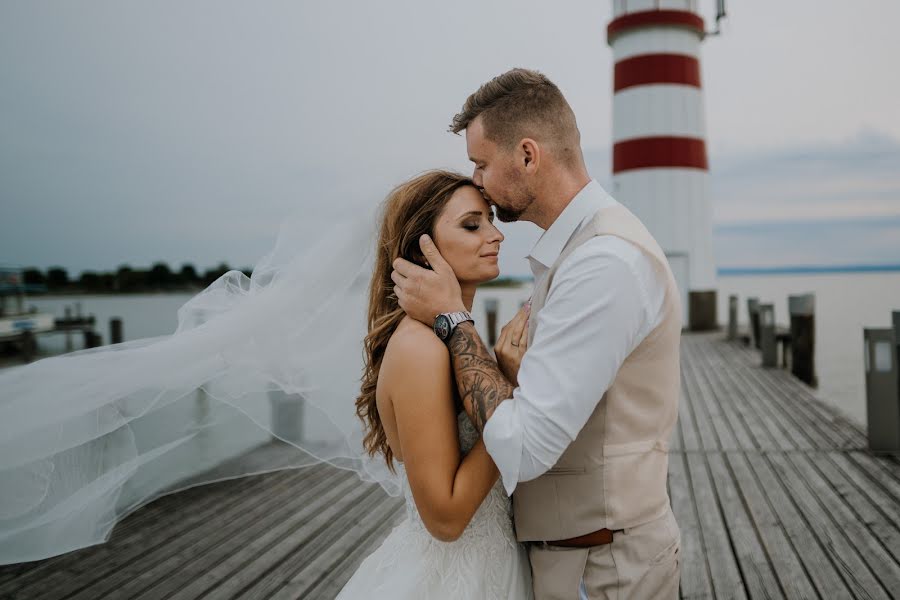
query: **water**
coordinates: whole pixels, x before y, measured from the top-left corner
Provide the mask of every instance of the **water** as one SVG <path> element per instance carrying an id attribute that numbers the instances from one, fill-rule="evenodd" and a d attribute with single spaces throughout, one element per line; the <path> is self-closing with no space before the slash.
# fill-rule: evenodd
<path id="1" fill-rule="evenodd" d="M 729 294 L 739 295 L 739 323 L 747 324 L 746 297 L 757 296 L 763 302 L 774 302 L 777 323 L 787 326 L 787 295 L 813 292 L 816 296 L 816 367 L 819 380 L 818 396 L 860 424 L 864 424 L 866 418 L 862 327 L 889 327 L 891 320 L 891 310 L 900 310 L 900 273 L 841 273 L 813 275 L 760 275 L 719 277 L 718 312 L 720 322 L 727 320 L 727 303 Z M 29 299 L 28 304 L 61 317 L 65 306 L 80 302 L 83 314 L 92 313 L 97 317 L 97 328 L 106 344 L 109 340 L 109 319 L 114 316 L 123 318 L 125 340 L 173 333 L 177 323 L 176 311 L 192 294 L 145 294 L 147 295 L 39 297 Z M 485 301 L 490 298 L 498 300 L 497 331 L 510 320 L 530 293 L 530 286 L 526 284 L 518 288 L 484 288 L 478 292 L 473 310 L 477 328 L 483 339 L 487 338 Z M 64 349 L 63 335 L 40 337 L 41 352 L 54 353 Z M 75 348 L 81 348 L 80 336 L 75 337 Z"/>
<path id="2" fill-rule="evenodd" d="M 718 312 L 720 323 L 727 320 L 728 294 L 737 294 L 739 298 L 739 323 L 748 324 L 746 298 L 752 296 L 758 296 L 761 302 L 775 304 L 776 323 L 787 326 L 789 322 L 787 295 L 812 293 L 816 295 L 815 317 L 815 361 L 819 384 L 817 395 L 859 424 L 866 424 L 866 407 L 863 350 L 863 327 L 889 327 L 891 323 L 891 311 L 900 310 L 900 272 L 883 273 L 850 273 L 807 275 L 767 275 L 719 277 Z"/>

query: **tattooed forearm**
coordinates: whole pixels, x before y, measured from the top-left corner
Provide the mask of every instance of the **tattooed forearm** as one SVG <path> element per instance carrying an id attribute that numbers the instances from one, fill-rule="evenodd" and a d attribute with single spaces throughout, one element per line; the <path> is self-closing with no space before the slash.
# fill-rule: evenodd
<path id="1" fill-rule="evenodd" d="M 486 423 L 500 402 L 512 397 L 514 386 L 508 382 L 480 338 L 471 322 L 464 322 L 455 328 L 449 346 L 458 389 L 466 411 L 472 422 L 479 431 L 483 431 Z"/>

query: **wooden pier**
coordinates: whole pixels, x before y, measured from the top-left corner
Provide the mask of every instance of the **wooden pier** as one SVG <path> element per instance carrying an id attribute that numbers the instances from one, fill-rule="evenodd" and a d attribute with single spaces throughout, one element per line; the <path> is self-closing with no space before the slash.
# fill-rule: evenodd
<path id="1" fill-rule="evenodd" d="M 865 433 L 819 400 L 812 390 L 781 369 L 761 369 L 759 353 L 736 342 L 725 342 L 721 333 L 685 334 L 682 344 L 683 393 L 678 427 L 672 441 L 669 484 L 673 504 L 682 532 L 682 598 L 888 598 L 900 596 L 900 459 L 868 453 Z M 117 526 L 108 543 L 38 562 L 0 567 L 0 598 L 93 599 L 100 598 L 185 599 L 333 598 L 358 565 L 405 514 L 401 501 L 385 495 L 378 486 L 361 484 L 353 474 L 323 465 L 217 483 L 166 496 L 133 513 Z"/>

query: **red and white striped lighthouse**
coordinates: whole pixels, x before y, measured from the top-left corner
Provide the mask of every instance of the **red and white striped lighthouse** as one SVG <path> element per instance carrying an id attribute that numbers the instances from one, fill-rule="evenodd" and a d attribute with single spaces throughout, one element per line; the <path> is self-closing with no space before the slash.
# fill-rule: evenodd
<path id="1" fill-rule="evenodd" d="M 693 330 L 716 327 L 716 280 L 712 244 L 712 212 L 708 188 L 708 168 L 703 94 L 700 73 L 700 46 L 706 34 L 703 18 L 697 13 L 696 0 L 614 0 L 613 18 L 606 31 L 614 59 L 613 136 L 612 168 L 614 195 L 643 221 L 666 253 L 682 294 L 685 321 Z"/>

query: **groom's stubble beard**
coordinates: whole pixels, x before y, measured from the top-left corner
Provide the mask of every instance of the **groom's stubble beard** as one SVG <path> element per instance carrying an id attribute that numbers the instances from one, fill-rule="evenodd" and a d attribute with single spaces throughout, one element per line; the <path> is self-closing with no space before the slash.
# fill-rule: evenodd
<path id="1" fill-rule="evenodd" d="M 531 192 L 527 190 L 521 190 L 516 194 L 516 198 L 509 207 L 504 207 L 494 202 L 495 211 L 497 218 L 502 222 L 515 222 L 521 220 L 522 215 L 530 208 L 536 199 L 536 196 Z"/>
<path id="2" fill-rule="evenodd" d="M 523 211 L 519 210 L 507 210 L 495 204 L 495 212 L 497 217 L 500 221 L 505 223 L 514 222 L 518 221 Z"/>

